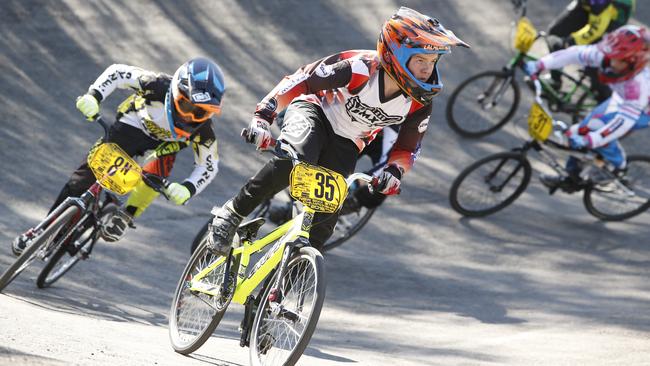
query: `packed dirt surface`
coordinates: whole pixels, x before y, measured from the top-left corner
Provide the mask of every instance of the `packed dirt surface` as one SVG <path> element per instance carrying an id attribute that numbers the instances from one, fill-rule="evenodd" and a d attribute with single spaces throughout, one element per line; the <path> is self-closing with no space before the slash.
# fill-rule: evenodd
<path id="1" fill-rule="evenodd" d="M 98 244 L 90 260 L 80 264 L 49 290 L 37 290 L 34 282 L 42 263 L 33 264 L 0 294 L 0 365 L 248 365 L 248 350 L 238 347 L 241 306 L 233 305 L 210 341 L 188 358 L 173 352 L 168 337 L 168 314 L 173 292 L 188 257 L 191 239 L 208 218 L 211 206 L 225 202 L 267 159 L 238 137 L 258 102 L 283 76 L 312 61 L 340 50 L 374 48 L 381 24 L 402 4 L 436 17 L 472 46 L 443 57 L 440 66 L 445 85 L 443 95 L 437 98 L 420 158 L 403 183 L 402 194 L 388 199 L 366 227 L 348 243 L 326 255 L 328 293 L 316 332 L 299 365 L 647 365 L 650 361 L 650 259 L 648 212 L 626 222 L 604 223 L 586 213 L 580 195 L 548 194 L 535 175 L 529 188 L 510 208 L 484 219 L 464 219 L 450 208 L 447 197 L 451 182 L 463 167 L 488 154 L 520 145 L 525 132 L 522 121 L 532 96 L 525 88 L 515 123 L 482 140 L 464 140 L 447 127 L 443 113 L 447 97 L 462 80 L 480 71 L 501 68 L 510 57 L 511 21 L 516 18 L 507 0 L 390 1 L 386 0 L 329 1 L 61 1 L 5 0 L 0 5 L 0 111 L 3 117 L 0 132 L 0 271 L 13 262 L 10 240 L 42 219 L 63 184 L 102 130 L 84 120 L 74 106 L 74 101 L 109 64 L 124 63 L 170 74 L 190 57 L 205 55 L 217 60 L 226 75 L 227 89 L 222 117 L 215 124 L 219 142 L 220 172 L 209 188 L 182 208 L 161 199 L 154 203 L 119 244 Z M 527 12 L 536 26 L 543 30 L 568 1 L 532 1 Z M 630 152 L 647 152 L 647 131 L 640 131 L 624 142 Z M 192 155 L 185 151 L 179 158 L 172 178 L 180 181 L 191 171 Z M 127 94 L 118 91 L 103 104 L 103 112 L 112 120 L 116 106 Z M 635 22 L 649 23 L 648 2 L 639 0 Z"/>

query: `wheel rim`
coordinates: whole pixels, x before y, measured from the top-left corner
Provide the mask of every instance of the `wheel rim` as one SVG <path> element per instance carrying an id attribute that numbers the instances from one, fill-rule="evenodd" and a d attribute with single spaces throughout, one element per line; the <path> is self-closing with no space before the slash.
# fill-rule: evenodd
<path id="1" fill-rule="evenodd" d="M 268 301 L 268 296 L 264 298 L 259 311 L 258 327 L 252 340 L 256 355 L 260 365 L 277 365 L 284 364 L 299 343 L 303 335 L 316 306 L 317 298 L 317 282 L 316 265 L 312 258 L 306 256 L 302 256 L 288 268 L 282 281 L 283 295 L 281 302 L 277 303 Z"/>
<path id="2" fill-rule="evenodd" d="M 516 195 L 526 178 L 526 170 L 520 160 L 513 157 L 501 157 L 486 161 L 481 164 L 464 177 L 462 182 L 458 188 L 456 196 L 457 202 L 462 209 L 471 212 L 482 212 L 489 211 L 498 207 L 506 202 Z M 497 169 L 502 162 L 503 164 L 500 169 Z"/>
<path id="3" fill-rule="evenodd" d="M 484 75 L 473 80 L 465 86 L 455 97 L 451 112 L 455 123 L 459 128 L 469 134 L 479 134 L 486 133 L 496 128 L 509 119 L 515 107 L 516 93 L 509 81 L 504 86 L 503 83 L 506 79 L 501 76 L 493 75 Z M 499 88 L 503 85 L 503 89 Z"/>
<path id="4" fill-rule="evenodd" d="M 197 259 L 192 265 L 189 271 L 185 275 L 185 279 L 177 291 L 175 302 L 175 309 L 173 314 L 174 330 L 173 335 L 179 344 L 190 344 L 200 337 L 209 326 L 214 316 L 226 309 L 231 297 L 225 297 L 227 298 L 212 296 L 202 293 L 194 293 L 189 290 L 189 281 L 200 272 L 211 264 L 220 257 L 212 255 L 204 245 L 200 245 L 198 249 L 201 251 Z M 225 261 L 212 271 L 200 281 L 203 283 L 219 288 L 223 282 L 224 278 L 225 265 Z"/>
<path id="5" fill-rule="evenodd" d="M 589 199 L 593 208 L 602 215 L 614 217 L 627 216 L 637 211 L 643 211 L 649 203 L 650 199 L 650 161 L 642 160 L 632 160 L 628 162 L 628 170 L 623 180 L 625 183 L 625 189 L 612 182 L 600 184 L 593 187 L 589 193 Z"/>

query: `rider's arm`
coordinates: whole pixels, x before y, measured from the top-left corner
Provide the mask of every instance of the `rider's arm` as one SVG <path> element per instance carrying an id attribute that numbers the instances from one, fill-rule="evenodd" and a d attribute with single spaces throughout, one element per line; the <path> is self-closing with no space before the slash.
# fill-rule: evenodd
<path id="1" fill-rule="evenodd" d="M 294 74 L 286 77 L 257 105 L 256 114 L 271 123 L 275 117 L 277 113 L 287 107 L 293 99 L 303 94 L 311 94 L 321 91 L 347 87 L 353 93 L 359 90 L 367 81 L 369 77 L 370 61 L 358 58 L 346 59 L 339 61 L 340 55 L 335 55 L 323 59 L 301 68 Z"/>
<path id="2" fill-rule="evenodd" d="M 182 184 L 189 189 L 192 197 L 196 195 L 206 188 L 216 175 L 218 171 L 218 160 L 217 141 L 210 121 L 206 121 L 211 125 L 200 128 L 197 135 L 192 140 L 192 149 L 194 153 L 194 169 L 188 178 Z"/>
<path id="3" fill-rule="evenodd" d="M 606 32 L 610 24 L 617 15 L 617 11 L 613 4 L 609 4 L 605 9 L 601 9 L 599 13 L 590 13 L 588 17 L 588 23 L 583 27 L 577 31 L 572 33 L 569 38 L 571 43 L 578 45 L 583 45 L 592 44 L 603 36 Z"/>
<path id="4" fill-rule="evenodd" d="M 614 114 L 604 126 L 587 134 L 587 138 L 591 148 L 595 148 L 603 146 L 622 137 L 634 127 L 647 106 L 650 95 L 650 85 L 643 85 L 643 77 L 637 77 L 625 82 L 623 96 L 615 92 L 610 102 L 613 107 L 611 113 Z M 619 100 L 623 99 L 622 103 L 613 104 L 615 100 Z M 610 114 L 606 110 L 605 115 Z"/>
<path id="5" fill-rule="evenodd" d="M 142 92 L 143 88 L 141 81 L 149 79 L 156 76 L 154 72 L 147 71 L 137 67 L 121 64 L 113 64 L 106 69 L 91 85 L 89 89 L 89 94 L 93 95 L 100 102 L 113 92 L 116 88 L 123 89 L 131 89 Z"/>
<path id="6" fill-rule="evenodd" d="M 413 102 L 411 112 L 407 115 L 406 119 L 400 126 L 399 134 L 392 150 L 389 155 L 387 165 L 397 165 L 403 174 L 411 169 L 419 152 L 421 141 L 428 127 L 429 119 L 432 109 L 432 105 L 426 106 Z"/>
<path id="7" fill-rule="evenodd" d="M 554 52 L 544 56 L 537 63 L 541 65 L 541 69 L 559 69 L 570 64 L 576 64 L 591 67 L 601 67 L 604 56 L 595 45 L 588 45 L 586 46 L 573 46 L 566 49 Z"/>

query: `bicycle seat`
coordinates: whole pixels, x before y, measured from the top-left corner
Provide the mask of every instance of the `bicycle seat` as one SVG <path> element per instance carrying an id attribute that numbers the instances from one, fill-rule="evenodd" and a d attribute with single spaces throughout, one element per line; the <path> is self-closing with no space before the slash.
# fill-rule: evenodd
<path id="1" fill-rule="evenodd" d="M 259 217 L 252 220 L 246 222 L 239 226 L 237 233 L 242 240 L 253 240 L 256 236 L 259 229 L 265 224 L 265 218 Z"/>

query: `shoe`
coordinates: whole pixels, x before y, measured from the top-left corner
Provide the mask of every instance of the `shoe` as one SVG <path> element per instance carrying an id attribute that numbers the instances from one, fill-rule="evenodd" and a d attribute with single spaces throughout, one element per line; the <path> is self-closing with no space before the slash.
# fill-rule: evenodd
<path id="1" fill-rule="evenodd" d="M 585 183 L 579 178 L 573 178 L 569 176 L 552 175 L 542 174 L 540 176 L 540 182 L 549 189 L 549 194 L 553 194 L 558 188 L 567 193 L 573 193 L 579 191 L 585 187 Z"/>
<path id="2" fill-rule="evenodd" d="M 28 231 L 20 235 L 13 240 L 12 245 L 12 251 L 15 256 L 20 256 L 26 247 L 31 244 L 34 236 L 32 229 L 29 229 Z"/>
<path id="3" fill-rule="evenodd" d="M 127 227 L 135 227 L 133 223 L 133 217 L 125 211 L 121 210 L 117 210 L 115 214 L 111 218 L 109 222 L 104 226 L 102 228 L 100 232 L 102 238 L 107 242 L 115 242 L 119 240 L 123 237 Z"/>
<path id="4" fill-rule="evenodd" d="M 343 204 L 341 208 L 339 213 L 341 217 L 342 216 L 347 215 L 353 213 L 357 213 L 361 210 L 361 205 L 359 201 L 355 196 L 354 194 L 350 194 L 346 199 Z"/>
<path id="5" fill-rule="evenodd" d="M 207 247 L 216 255 L 227 255 L 230 249 L 236 230 L 244 217 L 236 212 L 232 206 L 232 202 L 229 201 L 221 207 L 214 207 L 211 213 L 215 215 L 211 223 L 208 227 L 209 231 L 208 238 L 208 243 Z"/>

